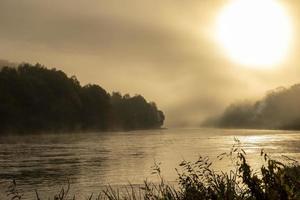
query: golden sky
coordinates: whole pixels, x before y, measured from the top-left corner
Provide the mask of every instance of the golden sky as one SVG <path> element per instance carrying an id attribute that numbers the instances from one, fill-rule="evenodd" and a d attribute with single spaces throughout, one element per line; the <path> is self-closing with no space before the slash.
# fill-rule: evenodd
<path id="1" fill-rule="evenodd" d="M 214 39 L 214 24 L 221 9 L 228 1 L 220 0 L 87 0 L 0 0 L 0 58 L 14 62 L 27 62 L 34 63 L 38 62 L 50 67 L 55 67 L 64 71 L 69 75 L 76 75 L 82 84 L 91 83 L 97 83 L 109 92 L 116 91 L 133 94 L 141 94 L 149 100 L 155 101 L 167 116 L 166 126 L 196 126 L 203 118 L 222 111 L 229 103 L 245 99 L 256 99 L 264 95 L 266 91 L 281 86 L 287 86 L 300 82 L 300 44 L 297 37 L 293 38 L 290 53 L 284 62 L 270 70 L 246 68 L 229 60 Z M 283 3 L 292 20 L 294 35 L 299 35 L 299 14 L 300 2 L 296 0 L 290 0 Z"/>

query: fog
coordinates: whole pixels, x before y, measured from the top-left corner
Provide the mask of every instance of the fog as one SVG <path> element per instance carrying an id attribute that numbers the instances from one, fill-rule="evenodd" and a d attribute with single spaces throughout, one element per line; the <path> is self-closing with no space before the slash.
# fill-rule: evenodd
<path id="1" fill-rule="evenodd" d="M 247 101 L 232 104 L 226 108 L 226 110 L 218 117 L 207 120 L 203 125 L 210 125 L 219 127 L 232 128 L 245 128 L 268 129 L 288 129 L 299 130 L 300 114 L 298 110 L 300 97 L 300 85 L 298 84 L 292 86 L 288 88 L 281 87 L 269 92 L 265 97 L 260 100 L 255 102 L 251 102 Z"/>
<path id="2" fill-rule="evenodd" d="M 228 104 L 244 99 L 256 100 L 262 97 L 268 90 L 282 86 L 286 86 L 299 82 L 300 73 L 299 52 L 299 42 L 297 38 L 293 38 L 293 44 L 291 52 L 286 60 L 281 65 L 268 70 L 260 69 L 249 69 L 232 62 L 216 42 L 214 38 L 214 23 L 219 11 L 227 1 L 214 0 L 192 1 L 167 0 L 163 1 L 145 0 L 141 1 L 133 0 L 120 1 L 116 0 L 75 0 L 54 0 L 50 1 L 30 0 L 0 0 L 0 49 L 1 59 L 13 62 L 22 62 L 39 63 L 65 71 L 69 75 L 76 75 L 82 84 L 93 83 L 99 84 L 110 92 L 115 91 L 133 94 L 141 94 L 146 98 L 156 102 L 160 109 L 166 113 L 166 126 L 198 126 L 202 120 L 209 116 L 221 113 Z M 294 0 L 284 3 L 293 21 L 296 36 L 299 31 L 299 15 L 297 11 L 298 2 Z"/>

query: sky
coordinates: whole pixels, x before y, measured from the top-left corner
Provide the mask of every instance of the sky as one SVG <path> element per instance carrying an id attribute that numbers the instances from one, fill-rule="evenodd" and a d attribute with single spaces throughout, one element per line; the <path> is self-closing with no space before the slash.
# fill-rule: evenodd
<path id="1" fill-rule="evenodd" d="M 0 59 L 12 62 L 23 62 L 38 63 L 65 71 L 69 75 L 75 75 L 82 84 L 93 83 L 99 84 L 109 92 L 118 91 L 131 94 L 142 94 L 147 100 L 156 102 L 159 108 L 164 111 L 166 118 L 165 127 L 194 127 L 199 125 L 203 119 L 222 112 L 228 104 L 246 99 L 253 100 L 261 98 L 267 91 L 282 86 L 288 86 L 300 82 L 300 58 L 298 54 L 300 47 L 299 38 L 293 38 L 290 52 L 284 62 L 271 69 L 257 69 L 247 68 L 229 59 L 225 52 L 215 40 L 215 25 L 217 17 L 224 5 L 229 3 L 225 0 L 90 0 L 0 0 Z M 284 1 L 284 5 L 292 21 L 294 35 L 298 35 L 300 30 L 299 23 L 300 19 L 299 10 L 300 3 L 296 0 Z"/>

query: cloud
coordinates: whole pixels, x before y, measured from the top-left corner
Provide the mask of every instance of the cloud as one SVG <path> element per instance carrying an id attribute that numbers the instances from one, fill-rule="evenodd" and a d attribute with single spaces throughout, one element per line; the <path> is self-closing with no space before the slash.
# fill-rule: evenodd
<path id="1" fill-rule="evenodd" d="M 1 0 L 0 5 L 0 54 L 6 59 L 18 62 L 26 61 L 33 63 L 37 62 L 64 70 L 70 75 L 75 74 L 82 83 L 97 83 L 110 91 L 117 91 L 142 94 L 148 99 L 155 101 L 161 109 L 165 111 L 167 118 L 167 126 L 190 125 L 198 125 L 205 116 L 221 112 L 225 106 L 236 99 L 253 98 L 261 95 L 268 89 L 295 82 L 300 71 L 292 67 L 286 69 L 269 72 L 258 72 L 244 69 L 229 61 L 213 39 L 213 30 L 214 18 L 224 3 L 216 0 L 193 1 L 167 0 L 163 1 L 153 0 L 128 0 L 124 1 L 116 0 L 54 0 L 50 1 L 30 0 Z"/>

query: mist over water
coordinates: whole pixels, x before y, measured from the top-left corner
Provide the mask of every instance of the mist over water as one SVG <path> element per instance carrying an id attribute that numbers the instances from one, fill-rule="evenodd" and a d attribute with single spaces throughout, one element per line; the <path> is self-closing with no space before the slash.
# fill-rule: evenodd
<path id="1" fill-rule="evenodd" d="M 233 1 L 207 0 L 168 0 L 162 1 L 138 0 L 54 0 L 50 1 L 32 0 L 0 0 L 0 200 L 52 199 L 70 183 L 69 197 L 74 195 L 74 199 L 94 199 L 101 191 L 110 200 L 121 200 L 113 195 L 127 187 L 139 188 L 147 180 L 154 186 L 163 178 L 158 190 L 159 196 L 146 194 L 143 199 L 169 199 L 170 194 L 178 200 L 209 198 L 258 199 L 300 199 L 300 66 L 300 36 L 300 0 L 237 0 Z M 127 196 L 120 199 L 136 199 L 134 190 Z M 16 184 L 24 196 L 18 197 L 14 188 Z M 239 155 L 236 160 L 229 158 L 229 151 Z M 112 195 L 103 192 L 107 186 L 111 186 Z M 242 146 L 233 151 L 233 145 L 239 141 Z M 163 175 L 158 178 L 154 173 L 155 169 Z M 171 189 L 174 184 L 182 188 Z M 218 155 L 228 155 L 220 160 Z M 230 170 L 237 171 L 227 176 Z M 193 173 L 193 164 L 197 165 Z M 256 173 L 261 168 L 261 174 Z"/>
<path id="2" fill-rule="evenodd" d="M 262 148 L 269 152 L 273 158 L 279 158 L 283 155 L 300 160 L 300 132 L 292 131 L 242 130 L 204 129 L 167 129 L 165 130 L 158 130 L 123 132 L 91 133 L 46 134 L 16 135 L 0 136 L 0 200 L 6 196 L 5 191 L 7 184 L 14 178 L 25 193 L 25 199 L 35 196 L 34 189 L 38 189 L 42 197 L 50 197 L 70 180 L 72 192 L 82 197 L 91 193 L 99 193 L 104 186 L 110 184 L 114 187 L 120 187 L 129 183 L 136 184 L 141 184 L 145 179 L 156 180 L 154 175 L 151 175 L 151 166 L 156 162 L 162 162 L 161 166 L 163 177 L 172 183 L 177 178 L 175 169 L 182 160 L 195 161 L 199 155 L 208 156 L 214 161 L 213 165 L 214 169 L 226 171 L 232 167 L 228 160 L 217 161 L 216 155 L 229 151 L 234 142 L 234 138 L 238 138 L 244 145 L 250 161 L 254 166 L 258 166 L 262 161 L 259 156 Z"/>
<path id="3" fill-rule="evenodd" d="M 268 129 L 300 130 L 299 129 L 300 116 L 298 110 L 299 105 L 300 89 L 300 85 L 296 84 L 288 88 L 280 87 L 276 89 L 271 91 L 262 99 L 258 101 L 254 102 L 244 102 L 232 104 L 226 108 L 222 115 L 218 117 L 206 120 L 203 124 L 206 125 L 211 125 L 216 127 L 231 128 L 245 128 Z"/>

